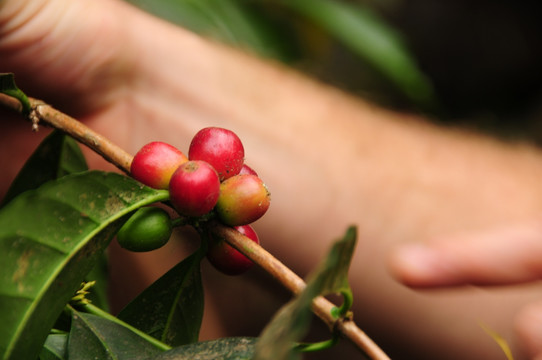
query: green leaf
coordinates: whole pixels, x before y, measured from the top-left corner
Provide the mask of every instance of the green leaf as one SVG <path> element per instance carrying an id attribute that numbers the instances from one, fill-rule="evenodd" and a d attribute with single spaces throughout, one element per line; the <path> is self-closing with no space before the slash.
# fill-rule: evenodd
<path id="1" fill-rule="evenodd" d="M 0 329 L 0 358 L 5 359 L 35 359 L 39 353 L 49 331 L 64 307 L 101 254 L 128 214 L 143 206 L 169 198 L 166 190 L 154 190 L 143 186 L 135 180 L 118 174 L 90 171 L 67 176 L 47 183 L 37 189 L 24 192 L 0 210 L 0 261 L 3 267 L 0 273 L 0 307 L 3 311 L 2 325 Z"/>
<path id="2" fill-rule="evenodd" d="M 162 353 L 152 360 L 238 360 L 251 359 L 253 354 L 256 338 L 244 337 L 236 337 L 232 338 L 224 338 L 215 340 L 205 341 L 179 347 Z"/>
<path id="3" fill-rule="evenodd" d="M 383 74 L 400 90 L 413 101 L 425 106 L 433 106 L 436 101 L 432 86 L 429 80 L 419 68 L 400 36 L 386 21 L 369 8 L 362 6 L 359 2 L 355 4 L 332 0 L 287 0 L 280 2 L 285 6 L 290 7 L 320 26 L 341 41 L 355 53 L 362 57 Z"/>
<path id="4" fill-rule="evenodd" d="M 160 17 L 189 29 L 194 32 L 240 47 L 253 50 L 260 55 L 280 59 L 286 59 L 290 57 L 289 50 L 283 43 L 288 39 L 283 36 L 276 36 L 276 30 L 262 16 L 258 16 L 252 12 L 248 11 L 246 4 L 236 0 L 128 0 L 133 4 Z"/>
<path id="5" fill-rule="evenodd" d="M 97 316 L 73 310 L 72 321 L 72 327 L 69 335 L 68 348 L 68 358 L 71 360 L 93 360 L 97 359 L 104 360 L 147 360 L 153 358 L 162 352 L 152 344 L 146 341 L 138 335 L 125 327 L 107 319 Z"/>
<path id="6" fill-rule="evenodd" d="M 57 179 L 66 175 L 72 174 L 88 170 L 87 162 L 77 142 L 72 138 L 60 131 L 54 129 L 41 143 L 27 161 L 11 185 L 0 205 L 2 207 L 14 198 L 25 191 L 37 188 L 48 181 Z M 88 297 L 102 308 L 107 308 L 106 290 L 107 284 L 107 262 L 105 253 L 92 271 L 87 280 L 98 280 L 97 285 L 93 287 L 92 292 Z"/>
<path id="7" fill-rule="evenodd" d="M 119 313 L 118 318 L 171 346 L 177 346 L 197 342 L 203 316 L 204 299 L 200 268 L 200 262 L 205 253 L 200 249 L 175 266 L 131 302 Z"/>
<path id="8" fill-rule="evenodd" d="M 309 278 L 306 288 L 295 298 L 280 309 L 273 319 L 263 331 L 256 345 L 254 359 L 260 360 L 269 359 L 275 360 L 298 359 L 300 355 L 294 350 L 294 344 L 300 341 L 307 331 L 311 318 L 311 303 L 315 297 L 332 293 L 351 293 L 347 278 L 349 268 L 356 242 L 357 232 L 355 227 L 350 227 L 344 237 L 334 244 L 326 258 Z"/>
<path id="9" fill-rule="evenodd" d="M 47 338 L 45 342 L 44 346 L 40 354 L 40 360 L 67 360 L 66 355 L 68 334 L 50 334 Z"/>
<path id="10" fill-rule="evenodd" d="M 13 73 L 0 73 L 0 93 L 7 95 L 16 99 L 21 103 L 24 115 L 30 114 L 31 110 L 31 106 L 29 101 L 26 95 L 16 86 Z"/>
<path id="11" fill-rule="evenodd" d="M 55 130 L 49 135 L 42 142 L 27 161 L 11 185 L 2 201 L 3 206 L 21 193 L 28 190 L 36 188 L 48 181 L 56 179 L 66 175 L 83 171 L 88 169 L 86 161 L 76 141 L 59 131 Z"/>

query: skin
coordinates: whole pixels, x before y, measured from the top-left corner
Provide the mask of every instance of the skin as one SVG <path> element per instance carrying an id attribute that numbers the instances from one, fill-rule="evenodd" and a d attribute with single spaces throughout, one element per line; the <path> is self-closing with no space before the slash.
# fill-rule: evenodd
<path id="1" fill-rule="evenodd" d="M 542 153 L 526 144 L 501 142 L 484 136 L 432 125 L 417 117 L 384 110 L 277 65 L 209 41 L 147 15 L 119 1 L 0 0 L 0 71 L 14 71 L 18 85 L 29 94 L 43 99 L 103 134 L 132 154 L 152 140 L 166 141 L 184 151 L 194 133 L 205 126 L 221 126 L 235 131 L 243 141 L 247 160 L 273 192 L 273 203 L 265 217 L 255 225 L 265 247 L 301 275 L 307 274 L 349 224 L 358 224 L 360 236 L 351 270 L 357 323 L 396 359 L 480 359 L 503 358 L 499 348 L 477 325 L 480 320 L 507 339 L 517 359 L 527 359 L 542 354 L 540 308 L 540 265 L 533 266 L 533 259 L 542 259 L 542 248 L 533 240 L 542 238 L 539 216 L 542 211 Z M 277 305 L 266 298 L 282 296 L 278 290 L 271 293 L 252 278 L 221 286 L 222 278 L 206 277 L 206 306 L 202 339 L 234 334 L 261 327 Z M 189 240 L 146 257 L 111 248 L 113 281 L 118 306 L 166 270 L 195 245 Z M 1 194 L 47 131 L 32 134 L 29 125 L 1 110 L 0 121 Z M 406 245 L 436 249 L 419 265 L 412 264 L 416 254 Z M 498 230 L 504 223 L 527 228 L 521 237 Z M 523 286 L 479 288 L 462 284 L 507 284 L 522 281 Z M 114 169 L 89 152 L 89 163 L 94 168 Z M 250 302 L 241 302 L 232 289 L 250 292 Z M 400 282 L 416 286 L 447 286 L 439 290 L 415 290 Z M 496 229 L 497 242 L 475 234 Z M 184 229 L 178 236 L 191 240 L 193 234 Z M 314 151 L 314 144 L 330 151 Z M 128 282 L 122 278 L 140 279 Z"/>

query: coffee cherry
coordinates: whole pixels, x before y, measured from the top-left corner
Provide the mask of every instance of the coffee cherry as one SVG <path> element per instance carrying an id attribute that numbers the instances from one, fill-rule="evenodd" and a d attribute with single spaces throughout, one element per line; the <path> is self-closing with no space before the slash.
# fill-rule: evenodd
<path id="1" fill-rule="evenodd" d="M 218 174 L 221 181 L 238 174 L 242 167 L 244 160 L 244 148 L 238 136 L 233 132 L 229 130 L 217 127 L 208 127 L 199 131 L 193 138 L 189 147 L 189 160 L 202 160 L 207 162 L 214 167 Z"/>
<path id="2" fill-rule="evenodd" d="M 188 161 L 180 166 L 173 174 L 169 183 L 170 199 L 176 210 L 182 215 L 195 217 L 204 215 L 211 211 L 215 205 L 219 196 L 220 188 L 220 181 L 217 173 L 213 167 L 204 161 Z"/>
<path id="3" fill-rule="evenodd" d="M 158 189 L 167 189 L 172 175 L 178 167 L 188 159 L 182 152 L 173 146 L 163 142 L 151 142 L 142 147 L 135 155 L 132 162 L 130 171 L 132 176 L 137 180 L 148 186 Z"/>
<path id="4" fill-rule="evenodd" d="M 269 192 L 261 179 L 257 176 L 249 174 L 242 174 L 230 178 L 222 182 L 220 186 L 220 194 L 215 209 L 220 220 L 227 225 L 234 226 L 250 224 L 260 218 L 267 210 L 270 204 L 270 196 Z"/>
<path id="5" fill-rule="evenodd" d="M 207 254 L 207 258 L 212 265 L 218 270 L 228 275 L 238 275 L 244 273 L 254 265 L 254 263 L 244 255 L 226 242 L 224 239 L 216 235 L 211 235 L 209 241 L 209 245 Z M 235 227 L 239 232 L 258 244 L 260 243 L 257 234 L 250 225 L 244 225 Z"/>
<path id="6" fill-rule="evenodd" d="M 243 164 L 243 165 L 239 173 L 240 174 L 249 174 L 253 175 L 258 176 L 257 172 L 250 167 L 246 164 Z"/>
<path id="7" fill-rule="evenodd" d="M 121 247 L 131 251 L 142 252 L 154 250 L 159 248 L 166 244 L 171 236 L 173 227 L 168 213 L 163 209 L 155 207 L 145 207 L 139 209 L 126 221 L 117 234 L 117 240 Z"/>

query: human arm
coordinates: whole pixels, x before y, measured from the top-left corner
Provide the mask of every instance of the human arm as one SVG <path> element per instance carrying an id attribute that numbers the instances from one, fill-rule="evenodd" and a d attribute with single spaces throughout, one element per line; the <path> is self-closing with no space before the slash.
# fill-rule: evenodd
<path id="1" fill-rule="evenodd" d="M 540 289 L 534 288 L 488 293 L 472 290 L 435 294 L 416 294 L 398 284 L 387 271 L 387 259 L 392 247 L 403 242 L 416 242 L 438 233 L 472 229 L 531 216 L 541 210 L 542 191 L 539 185 L 542 172 L 540 152 L 526 145 L 504 144 L 485 137 L 437 127 L 419 119 L 378 108 L 335 89 L 318 83 L 283 67 L 207 40 L 142 13 L 120 2 L 101 0 L 92 2 L 49 2 L 40 11 L 55 11 L 51 13 L 36 13 L 10 34 L 12 43 L 4 33 L 0 42 L 0 71 L 14 71 L 22 89 L 81 119 L 131 153 L 150 140 L 163 140 L 185 149 L 192 135 L 203 126 L 218 125 L 232 129 L 239 134 L 246 147 L 247 163 L 256 168 L 272 191 L 272 205 L 268 214 L 258 224 L 265 247 L 301 274 L 308 272 L 336 238 L 351 224 L 359 226 L 360 238 L 351 273 L 355 297 L 356 321 L 379 341 L 418 358 L 486 358 L 499 351 L 477 325 L 478 316 L 503 332 L 509 331 L 514 311 L 540 295 Z M 16 138 L 7 135 L 14 125 L 2 120 L 2 147 L 17 146 L 24 154 L 30 150 L 20 139 L 36 140 L 23 122 Z M 20 42 L 20 34 L 34 34 L 44 23 L 54 29 L 37 48 L 35 42 Z M 28 6 L 39 2 L 3 1 L 4 6 Z M 486 304 L 498 301 L 503 305 L 497 312 Z M 91 158 L 92 165 L 104 167 L 98 158 Z M 59 26 L 48 17 L 54 14 L 61 20 Z M 2 160 L 16 168 L 18 164 L 6 157 Z M 74 72 L 63 78 L 64 70 L 73 68 Z M 71 16 L 56 13 L 65 7 Z M 506 207 L 502 206 L 502 194 L 506 194 Z M 11 24 L 4 19 L 0 29 Z M 25 47 L 12 47 L 17 41 Z M 65 39 L 77 39 L 66 45 Z"/>

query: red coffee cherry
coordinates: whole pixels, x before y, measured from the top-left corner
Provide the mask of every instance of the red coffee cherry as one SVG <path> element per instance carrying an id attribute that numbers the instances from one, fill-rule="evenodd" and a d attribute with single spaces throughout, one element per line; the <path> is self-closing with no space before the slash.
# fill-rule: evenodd
<path id="1" fill-rule="evenodd" d="M 260 218 L 268 210 L 270 203 L 270 194 L 267 188 L 261 179 L 257 176 L 249 174 L 241 174 L 227 179 L 220 184 L 220 194 L 215 209 L 220 220 L 227 225 L 234 226 L 250 224 Z"/>
<path id="2" fill-rule="evenodd" d="M 142 147 L 135 155 L 132 162 L 130 171 L 132 176 L 137 180 L 148 186 L 158 189 L 167 189 L 172 175 L 178 167 L 188 159 L 182 152 L 173 146 L 163 142 L 151 142 Z"/>
<path id="3" fill-rule="evenodd" d="M 179 214 L 194 217 L 201 216 L 211 211 L 215 205 L 219 196 L 220 188 L 220 181 L 217 173 L 213 167 L 204 161 L 188 161 L 180 166 L 173 174 L 169 184 L 170 200 Z"/>
<path id="4" fill-rule="evenodd" d="M 254 265 L 253 262 L 240 252 L 227 243 L 224 239 L 212 234 L 209 240 L 209 245 L 207 254 L 207 258 L 212 265 L 218 270 L 228 275 L 238 275 L 244 273 Z M 258 244 L 260 243 L 257 233 L 254 230 L 250 225 L 244 225 L 235 227 L 239 232 Z"/>
<path id="5" fill-rule="evenodd" d="M 258 176 L 257 172 L 250 167 L 246 164 L 243 164 L 243 165 L 239 173 L 240 174 L 249 174 L 253 175 Z"/>
<path id="6" fill-rule="evenodd" d="M 207 162 L 214 167 L 218 174 L 221 181 L 238 174 L 243 165 L 244 159 L 244 148 L 240 139 L 234 132 L 223 128 L 215 127 L 207 127 L 199 131 L 192 140 L 188 152 L 190 160 L 202 160 Z"/>
<path id="7" fill-rule="evenodd" d="M 117 234 L 117 240 L 120 246 L 128 250 L 136 252 L 144 252 L 154 250 L 159 248 L 166 244 L 171 236 L 173 227 L 168 213 L 163 209 L 156 207 L 144 207 L 139 209 L 126 221 Z"/>

